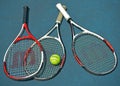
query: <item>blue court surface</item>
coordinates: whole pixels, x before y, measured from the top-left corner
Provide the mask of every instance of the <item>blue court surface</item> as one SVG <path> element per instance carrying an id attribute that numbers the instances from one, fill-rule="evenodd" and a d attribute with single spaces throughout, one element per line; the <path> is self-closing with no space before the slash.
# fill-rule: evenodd
<path id="1" fill-rule="evenodd" d="M 120 56 L 120 0 L 0 0 L 0 31 L 0 61 L 0 86 L 120 86 L 120 62 L 119 64 Z M 68 12 L 74 20 L 75 21 L 82 26 L 87 29 L 101 35 L 107 39 L 111 43 L 115 50 L 118 58 L 118 64 L 115 70 L 111 73 L 107 75 L 103 76 L 96 76 L 87 72 L 81 67 L 78 64 L 73 57 L 73 55 L 71 49 L 71 34 L 69 25 L 64 18 L 61 27 L 61 33 L 62 37 L 66 50 L 67 57 L 66 62 L 63 68 L 59 74 L 51 80 L 43 81 L 29 80 L 31 81 L 15 81 L 10 79 L 5 76 L 3 69 L 3 58 L 6 50 L 10 44 L 14 39 L 17 35 L 21 28 L 22 23 L 23 7 L 24 5 L 28 5 L 30 7 L 29 18 L 29 26 L 30 30 L 37 39 L 41 37 L 54 25 L 57 15 L 59 11 L 57 10 L 56 5 L 59 2 L 66 5 L 67 6 L 67 10 Z"/>

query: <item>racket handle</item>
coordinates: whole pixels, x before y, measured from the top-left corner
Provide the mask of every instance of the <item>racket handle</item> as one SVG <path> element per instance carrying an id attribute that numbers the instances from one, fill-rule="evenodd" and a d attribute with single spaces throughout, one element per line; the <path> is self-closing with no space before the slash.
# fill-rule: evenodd
<path id="1" fill-rule="evenodd" d="M 23 23 L 28 23 L 28 17 L 29 7 L 28 6 L 24 6 L 23 9 Z"/>
<path id="2" fill-rule="evenodd" d="M 58 3 L 56 6 L 58 9 L 63 15 L 67 21 L 71 18 L 69 15 L 65 10 L 61 4 L 62 3 Z"/>
<path id="3" fill-rule="evenodd" d="M 63 16 L 61 12 L 60 11 L 56 20 L 57 23 L 61 23 L 63 18 Z M 64 5 L 61 6 L 66 10 L 67 10 L 66 6 Z"/>

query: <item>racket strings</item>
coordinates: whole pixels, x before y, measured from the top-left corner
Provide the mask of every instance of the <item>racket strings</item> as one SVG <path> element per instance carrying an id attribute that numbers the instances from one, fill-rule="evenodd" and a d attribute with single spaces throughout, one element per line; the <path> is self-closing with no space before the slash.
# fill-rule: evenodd
<path id="1" fill-rule="evenodd" d="M 111 51 L 107 45 L 106 47 L 106 44 L 100 39 L 93 35 L 89 34 L 83 34 L 79 36 L 75 39 L 75 47 L 74 45 L 76 53 L 80 59 L 83 64 L 84 64 L 85 68 L 89 70 L 94 73 L 98 73 L 98 74 L 102 72 L 107 72 L 111 70 L 111 68 L 112 70 L 115 64 L 115 61 L 113 53 Z"/>
<path id="2" fill-rule="evenodd" d="M 31 50 L 28 55 L 25 67 L 26 72 L 29 74 L 34 73 L 37 69 L 38 71 L 39 66 L 40 68 L 42 58 L 41 60 L 40 56 L 41 57 L 40 47 L 39 49 L 38 45 L 33 45 L 35 46 L 31 48 Z"/>
<path id="3" fill-rule="evenodd" d="M 60 67 L 61 69 L 60 64 L 56 66 L 55 66 L 51 64 L 49 59 L 52 54 L 56 54 L 60 55 L 60 56 L 62 60 L 63 55 L 64 57 L 63 48 L 60 42 L 57 40 L 53 38 L 46 38 L 41 40 L 40 41 L 44 49 L 45 53 L 46 64 L 44 66 L 43 71 L 39 74 L 37 76 L 38 79 L 48 79 L 56 75 L 60 69 Z"/>
<path id="4" fill-rule="evenodd" d="M 30 46 L 30 44 L 31 46 L 34 41 L 30 40 L 22 40 L 17 43 L 12 45 L 9 50 L 6 56 L 7 56 L 6 59 L 7 67 L 7 71 L 8 71 L 10 75 L 18 77 L 23 77 L 27 75 L 24 69 L 23 61 L 24 59 L 25 52 Z"/>

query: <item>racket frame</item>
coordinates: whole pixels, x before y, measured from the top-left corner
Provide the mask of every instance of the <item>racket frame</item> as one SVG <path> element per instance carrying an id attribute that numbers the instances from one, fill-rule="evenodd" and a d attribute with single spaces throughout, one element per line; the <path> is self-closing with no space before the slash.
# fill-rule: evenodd
<path id="1" fill-rule="evenodd" d="M 63 17 L 60 11 L 60 13 L 59 13 L 54 26 L 53 25 L 52 29 L 49 30 L 44 36 L 37 40 L 41 42 L 42 40 L 47 39 L 52 39 L 57 40 L 60 44 L 62 48 L 64 54 L 61 60 L 60 67 L 60 68 L 55 74 L 50 76 L 46 78 L 34 77 L 36 80 L 48 80 L 54 77 L 60 72 L 64 65 L 66 58 L 66 53 L 64 45 L 60 34 L 60 26 L 63 18 L 61 17 Z M 57 37 L 50 36 L 51 33 L 55 31 L 56 29 L 57 33 Z M 63 5 L 64 9 L 66 9 L 66 6 Z M 33 46 L 36 44 L 34 43 L 32 46 Z M 44 73 L 44 70 L 43 71 Z"/>

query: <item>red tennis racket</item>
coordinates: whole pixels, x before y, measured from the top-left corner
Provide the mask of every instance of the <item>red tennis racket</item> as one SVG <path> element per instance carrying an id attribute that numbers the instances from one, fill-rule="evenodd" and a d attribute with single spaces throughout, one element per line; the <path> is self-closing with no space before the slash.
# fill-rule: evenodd
<path id="1" fill-rule="evenodd" d="M 44 57 L 43 53 L 43 49 L 39 41 L 37 41 L 37 39 L 33 36 L 29 30 L 28 25 L 28 14 L 29 10 L 28 6 L 24 6 L 23 22 L 22 27 L 19 33 L 15 39 L 10 45 L 7 50 L 4 56 L 4 61 L 3 59 L 4 65 L 4 71 L 7 77 L 8 77 L 15 80 L 25 80 L 30 79 L 40 71 L 38 70 L 40 70 L 43 63 L 43 57 Z M 31 45 L 35 42 L 36 44 L 36 49 L 32 48 Z M 30 73 L 29 74 L 25 71 L 26 65 L 28 69 L 29 68 Z M 27 35 L 25 34 L 26 32 L 27 34 Z M 27 65 L 25 64 L 28 63 Z"/>

